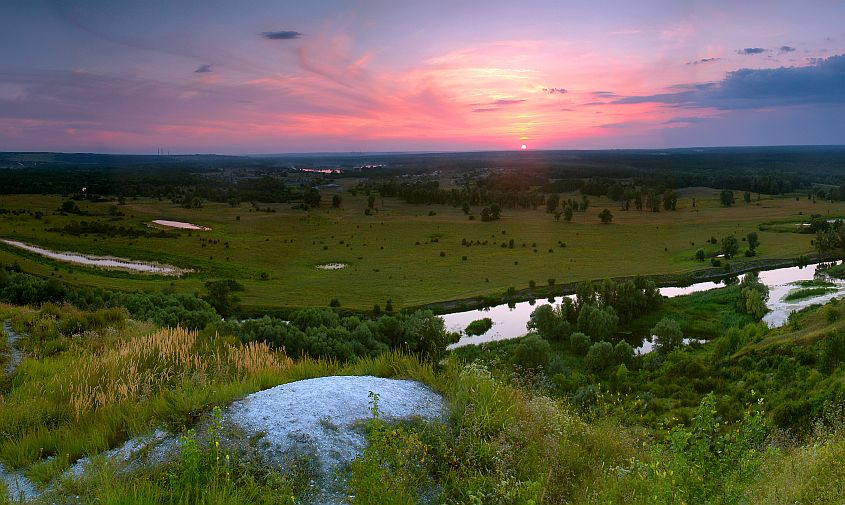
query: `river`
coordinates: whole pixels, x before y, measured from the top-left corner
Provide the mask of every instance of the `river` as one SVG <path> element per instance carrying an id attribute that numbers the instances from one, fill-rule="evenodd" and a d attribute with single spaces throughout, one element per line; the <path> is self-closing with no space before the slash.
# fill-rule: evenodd
<path id="1" fill-rule="evenodd" d="M 544 299 L 533 302 L 521 302 L 509 305 L 503 304 L 484 309 L 472 310 L 441 315 L 448 330 L 462 332 L 471 321 L 489 317 L 493 322 L 492 328 L 482 335 L 474 336 L 462 335 L 460 341 L 450 347 L 455 347 L 520 337 L 527 333 L 527 324 L 534 309 L 541 305 L 550 304 L 549 300 Z M 769 288 L 770 293 L 767 305 L 770 310 L 762 320 L 771 328 L 783 325 L 793 311 L 797 311 L 811 305 L 824 303 L 845 293 L 845 281 L 822 276 L 834 285 L 832 292 L 806 299 L 786 302 L 783 298 L 791 291 L 799 287 L 793 283 L 816 279 L 817 264 L 801 267 L 788 267 L 769 270 L 759 272 L 759 280 Z M 702 282 L 687 286 L 667 287 L 658 289 L 662 295 L 670 298 L 725 287 L 724 282 Z M 651 344 L 647 341 L 637 351 L 648 352 Z M 563 297 L 556 297 L 553 302 L 556 306 L 561 303 Z M 575 295 L 566 295 L 574 299 Z"/>

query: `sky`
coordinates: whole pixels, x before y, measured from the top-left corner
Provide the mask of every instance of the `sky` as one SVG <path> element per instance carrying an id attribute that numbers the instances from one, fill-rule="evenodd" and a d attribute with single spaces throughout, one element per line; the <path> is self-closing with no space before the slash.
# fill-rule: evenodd
<path id="1" fill-rule="evenodd" d="M 145 0 L 1 0 L 0 5 L 0 151 L 51 151 L 155 154 L 159 148 L 174 154 L 202 153 L 243 154 L 315 152 L 453 151 L 534 149 L 662 148 L 699 146 L 845 144 L 845 1 L 703 1 L 425 0 L 306 0 Z"/>

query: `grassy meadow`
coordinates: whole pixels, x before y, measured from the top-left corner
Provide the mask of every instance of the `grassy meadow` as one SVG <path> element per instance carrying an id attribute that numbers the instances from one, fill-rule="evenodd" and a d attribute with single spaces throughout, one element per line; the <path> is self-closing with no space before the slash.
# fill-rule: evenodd
<path id="1" fill-rule="evenodd" d="M 20 265 L 26 272 L 79 284 L 126 290 L 155 290 L 172 281 L 177 292 L 199 293 L 206 279 L 235 278 L 247 288 L 241 295 L 243 307 L 257 309 L 326 306 L 336 297 L 343 308 L 367 310 L 391 300 L 395 309 L 483 295 L 500 295 L 510 287 L 526 288 L 532 280 L 542 287 L 552 277 L 558 284 L 620 276 L 683 273 L 709 266 L 693 259 L 697 248 L 714 253 L 719 246 L 706 243 L 709 238 L 759 231 L 760 243 L 757 259 L 784 259 L 812 253 L 811 235 L 758 229 L 760 224 L 771 222 L 801 222 L 811 214 L 845 216 L 845 204 L 784 197 L 754 199 L 748 205 L 740 199 L 732 208 L 721 208 L 716 191 L 698 187 L 682 191 L 677 211 L 656 213 L 618 210 L 618 203 L 602 198 L 592 198 L 587 212 L 576 212 L 571 223 L 559 222 L 543 210 L 503 210 L 501 221 L 481 222 L 479 208 L 470 209 L 477 219 L 471 221 L 460 209 L 442 205 L 414 206 L 395 199 L 377 199 L 375 215 L 365 216 L 366 197 L 338 190 L 343 199 L 340 209 L 329 206 L 333 192 L 324 190 L 320 209 L 292 210 L 289 204 L 259 204 L 260 211 L 243 202 L 239 207 L 209 203 L 198 209 L 187 209 L 169 202 L 148 199 L 132 200 L 118 207 L 123 217 L 108 216 L 109 203 L 77 202 L 81 210 L 91 215 L 53 215 L 63 202 L 61 196 L 2 196 L 0 207 L 44 212 L 41 220 L 27 214 L 0 216 L 0 238 L 18 240 L 54 250 L 104 255 L 171 264 L 196 271 L 178 279 L 109 272 L 53 262 L 5 245 L 0 246 L 0 263 Z M 154 219 L 185 221 L 212 228 L 211 232 L 178 230 L 179 238 L 139 237 L 75 236 L 47 230 L 85 220 L 143 229 Z M 614 213 L 613 224 L 602 225 L 597 214 L 607 207 Z M 349 265 L 342 270 L 319 270 L 318 265 L 337 262 Z M 483 245 L 462 246 L 464 240 L 474 243 L 479 240 Z"/>

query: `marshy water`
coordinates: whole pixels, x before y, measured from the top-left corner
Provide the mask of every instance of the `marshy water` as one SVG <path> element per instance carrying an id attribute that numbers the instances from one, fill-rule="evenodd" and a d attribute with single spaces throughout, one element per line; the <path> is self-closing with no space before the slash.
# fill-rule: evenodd
<path id="1" fill-rule="evenodd" d="M 817 272 L 817 263 L 801 267 L 786 267 L 758 272 L 759 280 L 769 288 L 769 298 L 767 304 L 770 310 L 762 319 L 771 329 L 785 324 L 791 313 L 815 304 L 822 304 L 845 293 L 845 281 L 829 278 L 821 272 Z M 528 332 L 526 325 L 533 310 L 542 305 L 559 305 L 564 297 L 555 297 L 552 303 L 545 299 L 534 302 L 522 302 L 510 305 L 504 304 L 484 309 L 472 310 L 441 315 L 449 331 L 463 331 L 472 321 L 488 317 L 494 322 L 492 328 L 480 336 L 462 336 L 459 342 L 450 347 L 455 347 L 520 337 Z M 831 284 L 830 291 L 819 295 L 792 301 L 785 300 L 786 295 L 800 287 L 797 282 L 823 279 Z M 662 295 L 670 298 L 725 287 L 724 282 L 702 282 L 687 286 L 667 287 L 658 289 Z M 652 344 L 647 340 L 636 350 L 640 353 L 649 352 Z M 574 299 L 576 295 L 567 295 L 568 298 Z M 745 276 L 740 274 L 739 281 Z"/>
<path id="2" fill-rule="evenodd" d="M 171 276 L 178 276 L 190 271 L 170 265 L 136 261 L 127 259 L 105 256 L 86 255 L 72 252 L 56 252 L 36 246 L 13 240 L 2 239 L 1 242 L 39 255 L 57 261 L 105 269 Z"/>
<path id="3" fill-rule="evenodd" d="M 197 225 L 192 223 L 182 222 L 178 221 L 162 220 L 154 220 L 150 223 L 152 224 L 165 227 L 181 229 L 201 231 L 210 231 L 212 228 Z"/>
<path id="4" fill-rule="evenodd" d="M 339 270 L 347 267 L 348 265 L 344 263 L 328 263 L 326 264 L 317 265 L 316 269 L 317 268 L 321 270 Z"/>

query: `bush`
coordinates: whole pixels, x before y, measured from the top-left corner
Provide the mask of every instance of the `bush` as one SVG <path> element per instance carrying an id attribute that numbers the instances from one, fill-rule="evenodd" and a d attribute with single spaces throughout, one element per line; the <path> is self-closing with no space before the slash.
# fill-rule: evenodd
<path id="1" fill-rule="evenodd" d="M 622 365 L 629 365 L 633 360 L 635 353 L 633 347 L 627 342 L 623 340 L 617 343 L 614 347 L 614 351 L 616 362 Z"/>
<path id="2" fill-rule="evenodd" d="M 591 341 L 590 337 L 585 334 L 581 332 L 573 332 L 570 336 L 570 346 L 573 353 L 583 356 L 587 354 L 589 350 L 591 345 Z"/>
<path id="3" fill-rule="evenodd" d="M 529 335 L 522 338 L 514 350 L 513 354 L 515 363 L 525 368 L 533 369 L 547 366 L 550 360 L 551 348 L 550 343 L 538 335 Z"/>
<path id="4" fill-rule="evenodd" d="M 465 331 L 466 335 L 474 336 L 475 335 L 482 335 L 491 329 L 493 325 L 491 318 L 483 318 L 478 320 L 473 321 L 466 327 Z"/>
<path id="5" fill-rule="evenodd" d="M 588 370 L 597 373 L 602 373 L 615 364 L 616 360 L 613 345 L 605 341 L 601 341 L 592 345 L 587 353 L 585 360 L 585 365 Z"/>

